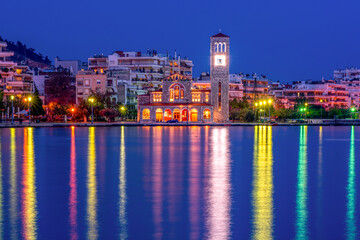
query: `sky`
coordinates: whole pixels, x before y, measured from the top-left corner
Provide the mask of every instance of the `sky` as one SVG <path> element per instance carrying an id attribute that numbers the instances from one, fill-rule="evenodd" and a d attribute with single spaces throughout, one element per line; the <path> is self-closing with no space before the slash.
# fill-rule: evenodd
<path id="1" fill-rule="evenodd" d="M 193 76 L 197 77 L 201 72 L 209 72 L 209 51 L 210 37 L 220 31 L 230 37 L 230 73 L 264 73 L 271 81 L 291 82 L 311 79 L 315 80 L 328 79 L 333 76 L 333 70 L 348 67 L 360 67 L 359 59 L 360 53 L 360 19 L 358 12 L 360 0 L 304 0 L 300 1 L 278 0 L 183 0 L 179 1 L 159 0 L 53 0 L 8 0 L 3 2 L 0 17 L 0 36 L 12 41 L 20 41 L 46 55 L 53 61 L 57 55 L 62 59 L 77 59 L 85 61 L 94 54 L 109 54 L 117 50 L 146 52 L 147 49 L 155 49 L 160 53 L 173 53 L 175 49 L 180 56 L 192 59 L 194 63 Z"/>

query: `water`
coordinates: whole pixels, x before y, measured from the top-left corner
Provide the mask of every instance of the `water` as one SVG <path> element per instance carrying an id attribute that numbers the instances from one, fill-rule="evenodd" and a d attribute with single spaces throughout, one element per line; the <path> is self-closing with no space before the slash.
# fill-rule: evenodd
<path id="1" fill-rule="evenodd" d="M 217 239 L 359 239 L 359 166 L 360 128 L 356 127 L 197 127 L 123 127 L 101 128 L 48 128 L 0 129 L 0 176 L 0 234 L 3 239 Z"/>

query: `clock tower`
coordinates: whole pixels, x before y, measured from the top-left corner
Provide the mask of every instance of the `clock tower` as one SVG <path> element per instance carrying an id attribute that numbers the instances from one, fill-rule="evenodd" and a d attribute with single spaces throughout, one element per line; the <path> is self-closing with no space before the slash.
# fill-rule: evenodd
<path id="1" fill-rule="evenodd" d="M 211 88 L 211 102 L 213 106 L 214 110 L 213 118 L 215 122 L 223 123 L 229 121 L 229 48 L 229 36 L 219 33 L 209 38 L 211 39 L 210 57 L 210 66 Z"/>

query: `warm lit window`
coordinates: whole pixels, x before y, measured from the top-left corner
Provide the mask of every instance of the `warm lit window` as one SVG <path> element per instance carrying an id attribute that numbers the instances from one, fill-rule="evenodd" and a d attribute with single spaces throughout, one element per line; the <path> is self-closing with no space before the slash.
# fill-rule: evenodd
<path id="1" fill-rule="evenodd" d="M 200 93 L 193 93 L 192 96 L 192 102 L 200 102 Z"/>
<path id="2" fill-rule="evenodd" d="M 175 86 L 175 99 L 179 99 L 179 86 Z"/>
<path id="3" fill-rule="evenodd" d="M 142 119 L 150 119 L 150 110 L 148 109 L 144 109 L 142 113 Z"/>
<path id="4" fill-rule="evenodd" d="M 174 91 L 171 87 L 170 92 L 170 101 L 174 101 Z"/>
<path id="5" fill-rule="evenodd" d="M 209 94 L 206 94 L 205 97 L 205 101 L 208 102 L 209 102 Z"/>
<path id="6" fill-rule="evenodd" d="M 182 88 L 180 91 L 180 98 L 183 99 L 184 97 L 184 90 Z"/>
<path id="7" fill-rule="evenodd" d="M 210 119 L 211 117 L 211 113 L 209 109 L 205 109 L 207 110 L 204 110 L 204 114 L 203 118 L 206 119 Z"/>
<path id="8" fill-rule="evenodd" d="M 153 96 L 153 102 L 161 102 L 162 100 L 162 94 L 158 93 L 154 93 Z"/>
<path id="9" fill-rule="evenodd" d="M 197 122 L 198 120 L 198 113 L 196 109 L 192 109 L 190 112 L 190 121 L 193 122 Z"/>

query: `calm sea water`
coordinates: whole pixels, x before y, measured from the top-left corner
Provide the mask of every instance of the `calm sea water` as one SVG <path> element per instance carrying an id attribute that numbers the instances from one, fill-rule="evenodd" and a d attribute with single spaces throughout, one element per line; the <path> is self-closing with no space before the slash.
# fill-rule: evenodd
<path id="1" fill-rule="evenodd" d="M 360 153 L 360 127 L 281 127 L 261 126 L 257 127 L 127 127 L 95 128 L 48 128 L 0 129 L 0 234 L 2 239 L 221 239 L 359 239 L 360 217 L 359 189 Z"/>

